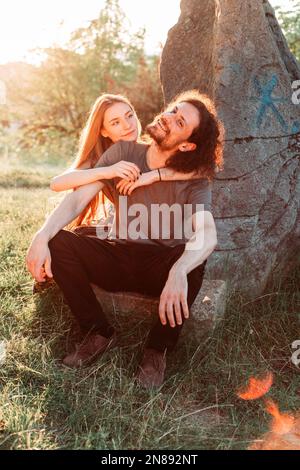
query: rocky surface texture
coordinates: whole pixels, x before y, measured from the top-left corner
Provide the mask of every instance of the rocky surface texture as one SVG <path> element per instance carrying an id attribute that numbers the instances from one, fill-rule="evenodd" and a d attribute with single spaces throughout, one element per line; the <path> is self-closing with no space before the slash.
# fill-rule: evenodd
<path id="1" fill-rule="evenodd" d="M 185 323 L 181 336 L 185 340 L 194 340 L 199 344 L 205 334 L 212 332 L 217 323 L 223 316 L 225 312 L 226 300 L 226 282 L 215 280 L 212 281 L 204 280 L 201 289 L 192 306 L 190 319 Z M 128 315 L 137 322 L 145 320 L 151 324 L 157 317 L 159 300 L 151 297 L 143 296 L 139 294 L 122 292 L 114 293 L 106 292 L 98 286 L 91 284 L 99 302 L 108 318 L 113 315 L 115 321 L 120 323 L 121 329 L 128 320 Z"/>
<path id="2" fill-rule="evenodd" d="M 292 83 L 300 78 L 300 70 L 295 59 L 289 50 L 272 8 L 267 0 L 208 0 L 182 0 L 180 20 L 169 32 L 167 41 L 163 51 L 161 65 L 161 80 L 166 101 L 170 100 L 178 93 L 187 89 L 196 88 L 212 97 L 215 101 L 219 114 L 226 128 L 225 159 L 224 171 L 218 174 L 214 184 L 213 197 L 213 211 L 218 231 L 218 246 L 207 262 L 208 278 L 227 280 L 229 289 L 243 291 L 250 299 L 261 293 L 275 268 L 286 269 L 292 266 L 300 245 L 300 180 L 299 176 L 300 132 L 300 106 L 292 103 Z"/>

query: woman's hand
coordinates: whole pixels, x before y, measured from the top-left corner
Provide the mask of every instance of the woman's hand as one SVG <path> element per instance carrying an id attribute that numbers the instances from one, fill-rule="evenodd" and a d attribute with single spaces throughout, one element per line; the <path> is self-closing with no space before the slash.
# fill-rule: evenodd
<path id="1" fill-rule="evenodd" d="M 139 167 L 135 164 L 131 162 L 125 161 L 121 161 L 117 163 L 108 167 L 105 167 L 106 177 L 107 179 L 111 179 L 117 177 L 119 177 L 129 182 L 135 181 L 140 175 L 140 171 Z"/>
<path id="2" fill-rule="evenodd" d="M 142 173 L 136 181 L 134 181 L 128 182 L 127 180 L 123 179 L 117 183 L 116 187 L 120 194 L 126 195 L 130 195 L 135 189 L 142 186 L 146 186 L 158 181 L 159 181 L 159 175 L 157 171 L 158 170 L 153 170 L 153 171 Z"/>

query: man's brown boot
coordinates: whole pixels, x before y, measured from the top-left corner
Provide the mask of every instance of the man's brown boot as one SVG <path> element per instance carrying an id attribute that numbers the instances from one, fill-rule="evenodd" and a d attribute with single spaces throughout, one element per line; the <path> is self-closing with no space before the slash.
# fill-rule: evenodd
<path id="1" fill-rule="evenodd" d="M 154 387 L 160 387 L 163 383 L 164 379 L 164 375 L 166 367 L 166 350 L 163 352 L 150 348 L 146 348 L 144 351 L 143 357 L 136 374 L 136 378 L 140 385 L 148 389 Z"/>
<path id="2" fill-rule="evenodd" d="M 94 333 L 85 338 L 83 342 L 76 346 L 76 350 L 68 355 L 63 359 L 63 365 L 73 368 L 77 368 L 82 366 L 86 366 L 90 364 L 98 358 L 101 354 L 115 346 L 116 342 L 116 332 L 109 339 L 99 334 Z"/>

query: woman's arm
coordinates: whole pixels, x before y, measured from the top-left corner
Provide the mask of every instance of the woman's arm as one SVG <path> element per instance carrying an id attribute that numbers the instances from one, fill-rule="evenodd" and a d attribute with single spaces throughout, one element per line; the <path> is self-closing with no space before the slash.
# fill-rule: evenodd
<path id="1" fill-rule="evenodd" d="M 136 181 L 130 181 L 123 179 L 117 184 L 117 188 L 121 194 L 126 195 L 130 195 L 136 188 L 149 185 L 159 181 L 189 180 L 192 180 L 201 178 L 201 175 L 194 173 L 196 172 L 188 173 L 181 173 L 176 171 L 169 168 L 161 168 L 142 173 Z"/>
<path id="2" fill-rule="evenodd" d="M 115 177 L 119 177 L 124 179 L 127 181 L 135 181 L 140 174 L 140 170 L 133 162 L 121 161 L 113 165 L 87 169 L 79 169 L 69 170 L 53 178 L 50 183 L 50 189 L 57 192 L 63 191 L 105 179 L 111 179 Z"/>

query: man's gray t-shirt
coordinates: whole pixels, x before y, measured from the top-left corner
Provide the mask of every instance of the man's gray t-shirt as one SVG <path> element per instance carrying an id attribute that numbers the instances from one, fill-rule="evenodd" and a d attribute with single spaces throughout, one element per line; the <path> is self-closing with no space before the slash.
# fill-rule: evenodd
<path id="1" fill-rule="evenodd" d="M 103 191 L 113 202 L 116 208 L 114 222 L 109 234 L 108 238 L 121 242 L 130 241 L 171 246 L 187 242 L 192 234 L 186 220 L 191 220 L 191 214 L 197 211 L 211 211 L 211 197 L 212 184 L 206 179 L 179 181 L 159 181 L 147 186 L 143 186 L 135 189 L 130 196 L 121 196 L 115 186 L 120 178 L 114 178 L 110 180 L 101 180 L 105 185 Z M 122 160 L 135 163 L 143 173 L 151 171 L 147 164 L 146 156 L 148 145 L 132 142 L 120 141 L 108 149 L 102 156 L 97 166 L 99 167 L 110 166 Z"/>

